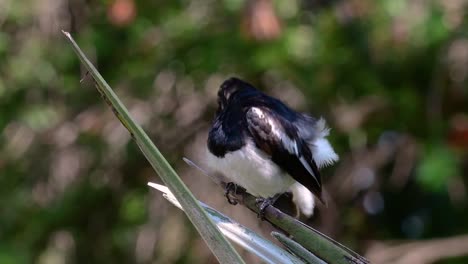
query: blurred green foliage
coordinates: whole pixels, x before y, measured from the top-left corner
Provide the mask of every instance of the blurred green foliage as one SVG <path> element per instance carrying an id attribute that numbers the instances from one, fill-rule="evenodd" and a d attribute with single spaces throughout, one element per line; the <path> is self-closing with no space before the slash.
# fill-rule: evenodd
<path id="1" fill-rule="evenodd" d="M 431 149 L 426 153 L 424 158 L 419 166 L 418 175 L 418 179 L 421 185 L 429 191 L 437 192 L 438 191 L 444 191 L 448 188 L 447 184 L 450 182 L 450 178 L 459 175 L 459 166 L 457 163 L 457 158 L 453 152 L 449 149 L 445 147 L 441 146 L 433 146 L 433 149 Z"/>
<path id="2" fill-rule="evenodd" d="M 338 165 L 324 170 L 328 190 L 337 205 L 319 211 L 309 223 L 379 262 L 380 251 L 372 251 L 372 241 L 457 237 L 468 232 L 467 192 L 468 104 L 467 76 L 468 72 L 467 1 L 410 1 L 396 0 L 374 1 L 281 1 L 255 0 L 147 1 L 127 0 L 93 1 L 72 0 L 22 1 L 6 0 L 0 4 L 0 263 L 209 263 L 215 261 L 184 216 L 146 188 L 146 181 L 157 179 L 128 135 L 102 101 L 59 30 L 69 30 L 98 67 L 101 73 L 128 105 L 133 115 L 154 137 L 154 141 L 184 176 L 186 182 L 202 200 L 224 206 L 223 196 L 206 192 L 209 182 L 186 170 L 181 161 L 182 156 L 199 157 L 216 103 L 216 90 L 223 79 L 233 75 L 239 76 L 286 101 L 295 108 L 326 117 L 332 130 L 331 139 L 342 159 Z M 440 263 L 463 263 L 467 257 L 445 259 Z M 240 219 L 251 219 L 245 211 Z"/>

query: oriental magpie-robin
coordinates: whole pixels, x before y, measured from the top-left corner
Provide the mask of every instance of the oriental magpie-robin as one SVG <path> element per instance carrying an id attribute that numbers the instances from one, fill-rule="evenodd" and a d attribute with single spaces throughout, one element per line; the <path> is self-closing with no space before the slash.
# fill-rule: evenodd
<path id="1" fill-rule="evenodd" d="M 311 191 L 323 204 L 322 183 L 319 168 L 333 163 L 338 160 L 338 156 L 334 151 L 326 137 L 330 133 L 323 118 L 317 119 L 302 113 L 296 112 L 277 99 L 269 96 L 258 90 L 250 84 L 237 78 L 230 78 L 222 84 L 218 93 L 218 109 L 208 137 L 208 164 L 212 169 L 220 172 L 234 183 L 246 189 L 250 194 L 266 199 L 271 199 L 284 192 L 292 191 L 293 199 L 304 214 L 309 216 L 313 214 L 314 200 Z"/>

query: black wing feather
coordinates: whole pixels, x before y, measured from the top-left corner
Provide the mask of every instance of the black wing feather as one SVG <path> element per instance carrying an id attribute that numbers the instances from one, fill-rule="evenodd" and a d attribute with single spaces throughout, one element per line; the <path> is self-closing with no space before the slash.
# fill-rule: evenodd
<path id="1" fill-rule="evenodd" d="M 321 178 L 318 168 L 313 158 L 311 151 L 304 140 L 298 136 L 298 132 L 294 125 L 289 121 L 283 118 L 268 107 L 252 107 L 247 110 L 246 115 L 247 127 L 257 147 L 269 155 L 276 164 L 285 171 L 297 181 L 303 185 L 308 189 L 324 203 L 322 195 Z"/>

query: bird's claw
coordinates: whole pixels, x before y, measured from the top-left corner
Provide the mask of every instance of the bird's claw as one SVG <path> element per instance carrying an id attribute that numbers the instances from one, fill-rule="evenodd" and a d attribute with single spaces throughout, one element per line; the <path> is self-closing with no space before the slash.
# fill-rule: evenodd
<path id="1" fill-rule="evenodd" d="M 262 198 L 258 197 L 260 198 L 256 198 L 256 204 L 259 209 L 259 211 L 257 217 L 262 220 L 266 219 L 265 218 L 265 212 L 266 208 L 274 203 L 273 199 L 271 198 Z"/>
<path id="2" fill-rule="evenodd" d="M 225 189 L 225 197 L 226 197 L 229 204 L 233 205 L 237 205 L 238 203 L 237 199 L 233 194 L 234 192 L 234 195 L 237 191 L 238 186 L 234 183 L 232 182 L 230 182 L 226 184 Z"/>
<path id="3" fill-rule="evenodd" d="M 282 194 L 277 194 L 272 197 L 266 198 L 264 198 L 260 197 L 256 198 L 256 204 L 259 209 L 259 211 L 257 217 L 264 221 L 265 217 L 265 212 L 267 207 L 274 204 L 278 199 L 281 195 Z"/>

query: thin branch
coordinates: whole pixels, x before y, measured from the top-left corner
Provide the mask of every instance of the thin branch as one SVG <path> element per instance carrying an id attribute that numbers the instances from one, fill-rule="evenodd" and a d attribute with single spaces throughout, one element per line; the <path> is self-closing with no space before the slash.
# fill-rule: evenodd
<path id="1" fill-rule="evenodd" d="M 279 229 L 291 236 L 293 240 L 297 242 L 302 246 L 321 259 L 329 263 L 347 264 L 352 263 L 361 264 L 370 263 L 367 259 L 354 252 L 338 242 L 332 239 L 292 217 L 284 213 L 273 206 L 268 206 L 265 210 L 265 220 Z M 233 197 L 238 203 L 242 204 L 252 211 L 258 214 L 259 210 L 257 203 L 256 197 L 251 195 L 241 188 L 235 193 L 231 193 Z M 224 189 L 227 183 L 224 176 L 217 174 L 213 174 L 208 172 L 185 157 L 184 160 L 186 163 L 200 171 Z"/>

